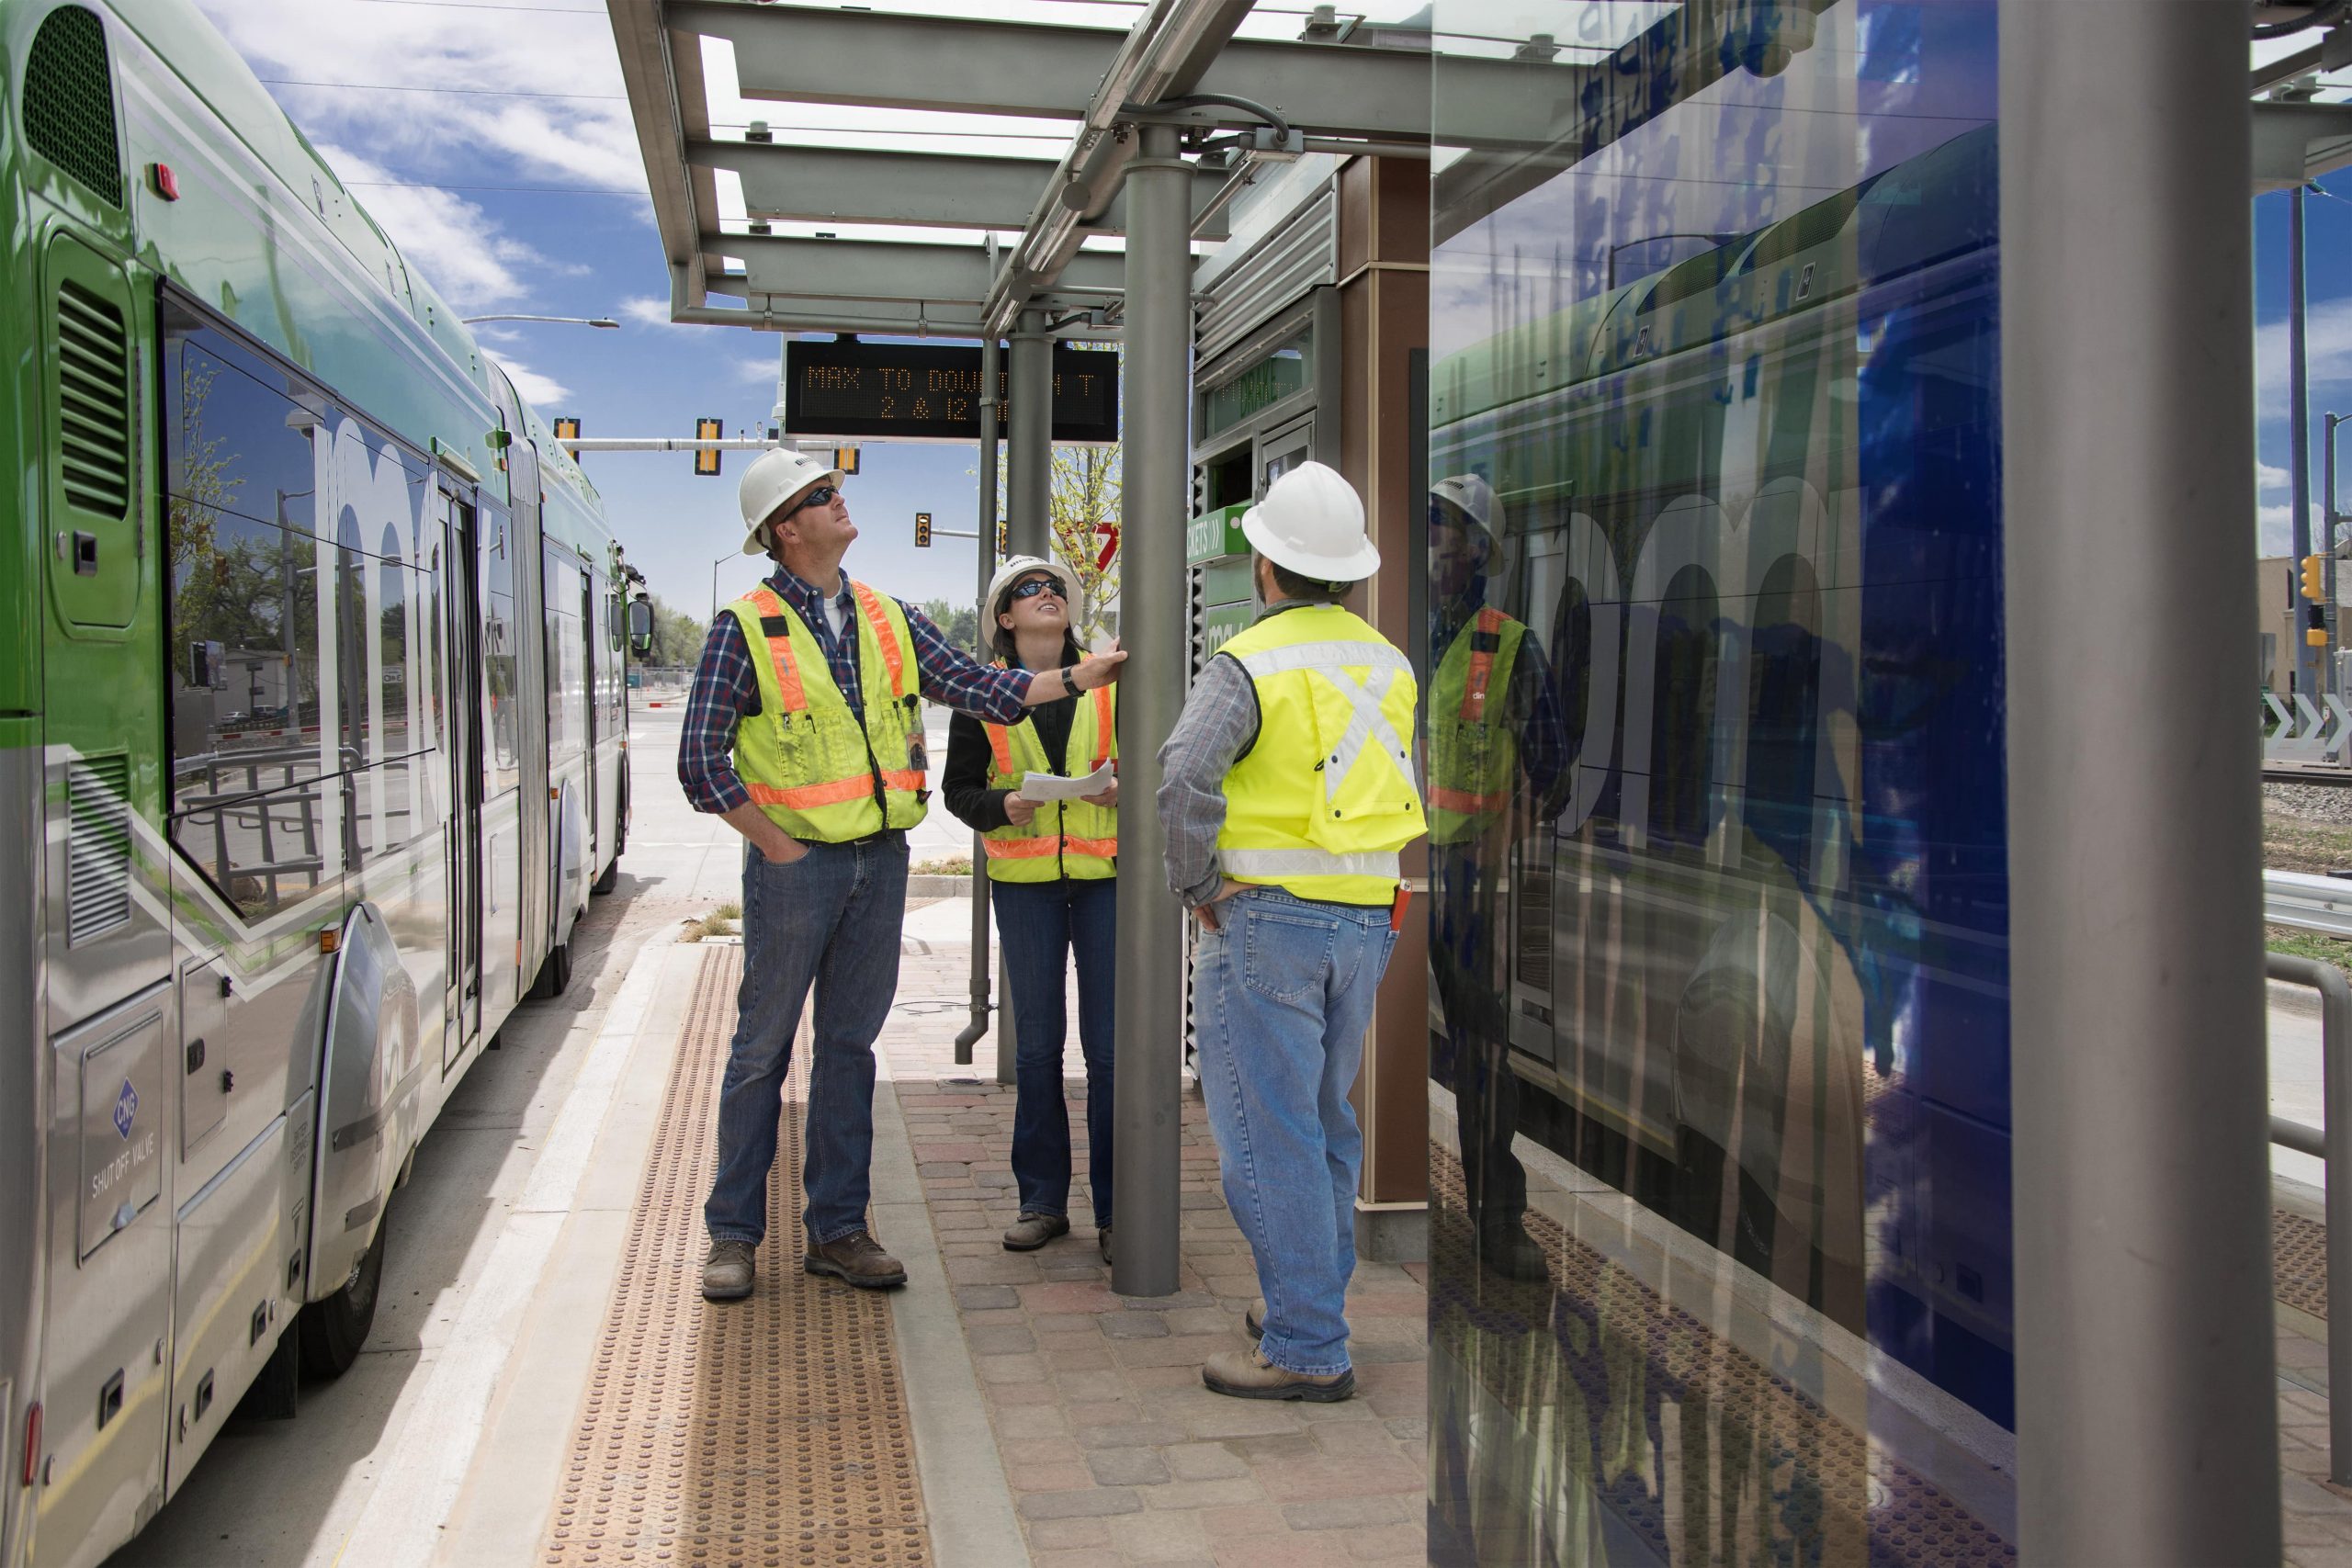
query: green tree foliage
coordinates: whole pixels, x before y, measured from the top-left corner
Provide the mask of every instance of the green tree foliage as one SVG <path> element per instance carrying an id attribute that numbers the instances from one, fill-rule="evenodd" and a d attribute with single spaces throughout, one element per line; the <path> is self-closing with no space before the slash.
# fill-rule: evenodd
<path id="1" fill-rule="evenodd" d="M 925 602 L 922 609 L 954 646 L 984 660 L 989 655 L 978 644 L 977 610 L 970 603 L 955 604 L 942 597 Z"/>
<path id="2" fill-rule="evenodd" d="M 707 624 L 686 612 L 673 608 L 657 595 L 650 599 L 654 610 L 654 645 L 652 654 L 639 662 L 657 666 L 681 666 L 690 669 L 698 662 L 708 629 Z"/>

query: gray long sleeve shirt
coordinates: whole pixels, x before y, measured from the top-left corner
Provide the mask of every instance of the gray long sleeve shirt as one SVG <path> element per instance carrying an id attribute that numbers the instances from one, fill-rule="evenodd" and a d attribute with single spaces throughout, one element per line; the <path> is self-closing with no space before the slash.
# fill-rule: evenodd
<path id="1" fill-rule="evenodd" d="M 1166 840 L 1165 863 L 1169 886 L 1191 909 L 1212 900 L 1225 878 L 1216 853 L 1216 840 L 1226 816 L 1224 784 L 1227 773 L 1255 745 L 1261 720 L 1254 683 L 1237 659 L 1219 655 L 1209 660 L 1194 681 L 1182 713 L 1158 756 L 1163 772 L 1157 802 Z M 1260 612 L 1259 622 L 1304 602 L 1284 600 Z"/>

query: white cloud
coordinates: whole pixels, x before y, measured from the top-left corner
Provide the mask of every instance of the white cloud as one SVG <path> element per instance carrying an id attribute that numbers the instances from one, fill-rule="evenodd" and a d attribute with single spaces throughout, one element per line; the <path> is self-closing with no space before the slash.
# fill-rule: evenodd
<path id="1" fill-rule="evenodd" d="M 2352 295 L 2316 303 L 2306 313 L 2307 376 L 2314 391 L 2332 387 L 2352 386 Z M 2272 406 L 2281 406 L 2289 385 L 2288 320 L 2282 316 L 2256 328 L 2256 390 Z"/>
<path id="2" fill-rule="evenodd" d="M 490 356 L 498 364 L 511 380 L 516 392 L 543 414 L 548 414 L 552 407 L 571 398 L 571 389 L 549 377 L 531 369 L 517 361 L 493 354 Z"/>
<path id="3" fill-rule="evenodd" d="M 2293 553 L 2292 508 L 2288 502 L 2258 505 L 2256 513 L 2258 554 L 2266 558 L 2288 556 Z M 2310 514 L 2313 548 L 2319 547 L 2317 542 L 2323 528 L 2324 509 L 2315 496 Z"/>
<path id="4" fill-rule="evenodd" d="M 385 183 L 394 176 L 372 160 L 331 143 L 320 143 L 319 152 L 345 183 L 361 182 L 362 203 L 400 249 L 409 265 L 462 312 L 523 299 L 527 285 L 517 270 L 547 265 L 537 251 L 508 234 L 476 204 L 448 191 Z"/>
<path id="5" fill-rule="evenodd" d="M 2288 488 L 2292 479 L 2289 469 L 2257 462 L 2257 486 L 2259 491 L 2266 492 Z"/>
<path id="6" fill-rule="evenodd" d="M 546 6 L 564 14 L 535 26 L 512 14 L 492 20 L 471 6 L 358 5 L 350 0 L 198 0 L 215 26 L 290 105 L 311 137 L 367 147 L 395 164 L 439 167 L 492 153 L 529 183 L 639 189 L 646 184 L 612 34 L 598 18 L 576 15 L 577 6 Z"/>
<path id="7" fill-rule="evenodd" d="M 779 360 L 775 355 L 739 358 L 736 362 L 736 372 L 740 378 L 747 383 L 757 385 L 774 385 L 778 378 Z"/>
<path id="8" fill-rule="evenodd" d="M 641 325 L 666 329 L 678 325 L 671 319 L 671 307 L 668 299 L 657 297 L 641 297 L 624 299 L 618 310 L 619 317 Z"/>

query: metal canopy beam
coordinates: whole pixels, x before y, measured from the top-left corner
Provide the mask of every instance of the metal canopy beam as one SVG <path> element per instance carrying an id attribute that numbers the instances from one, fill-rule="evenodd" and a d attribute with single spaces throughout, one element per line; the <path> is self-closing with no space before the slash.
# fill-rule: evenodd
<path id="1" fill-rule="evenodd" d="M 986 250 L 977 246 L 705 233 L 700 243 L 710 292 L 753 296 L 770 295 L 802 299 L 926 301 L 978 307 L 987 294 L 991 276 Z M 1057 287 L 1066 291 L 1112 297 L 1124 288 L 1125 264 L 1117 254 L 1085 252 L 1073 257 Z M 746 268 L 742 274 L 721 274 L 719 257 L 739 257 Z"/>
<path id="2" fill-rule="evenodd" d="M 748 214 L 752 218 L 1020 231 L 1057 165 L 1047 160 L 708 141 L 689 141 L 687 159 L 697 169 L 731 171 L 741 178 Z M 1095 232 L 1124 233 L 1124 209 L 1117 201 L 1088 228 Z M 1197 215 L 1225 179 L 1213 173 L 1196 179 L 1193 201 Z M 1198 232 L 1199 239 L 1223 239 L 1227 231 L 1219 215 Z"/>
<path id="3" fill-rule="evenodd" d="M 680 0 L 667 8 L 672 26 L 730 40 L 744 96 L 762 99 L 1074 119 L 1083 117 L 1125 35 L 1104 29 L 702 0 Z M 1273 107 L 1306 134 L 1389 141 L 1426 140 L 1430 131 L 1430 56 L 1418 51 L 1237 39 L 1227 43 L 1196 85 L 1197 92 L 1236 95 Z M 1451 91 L 1448 140 L 1508 145 L 1524 142 L 1531 96 L 1545 111 L 1581 94 L 1589 73 L 1574 64 L 1512 61 L 1448 61 L 1449 81 L 1463 84 L 1458 100 Z M 1224 107 L 1206 107 L 1167 117 L 1177 123 L 1251 127 L 1261 122 Z"/>
<path id="4" fill-rule="evenodd" d="M 2287 190 L 2352 164 L 2352 105 L 2267 102 L 2253 104 L 2253 192 L 2257 195 Z"/>

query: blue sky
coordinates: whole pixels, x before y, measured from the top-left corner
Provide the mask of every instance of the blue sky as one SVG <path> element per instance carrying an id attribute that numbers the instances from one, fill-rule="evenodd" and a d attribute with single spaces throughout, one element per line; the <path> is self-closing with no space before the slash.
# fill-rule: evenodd
<path id="1" fill-rule="evenodd" d="M 466 315 L 500 310 L 618 318 L 621 331 L 518 323 L 477 329 L 542 414 L 581 416 L 585 435 L 692 435 L 696 416 L 718 416 L 732 435 L 763 425 L 775 403 L 779 338 L 744 329 L 670 325 L 666 279 L 605 11 L 591 0 L 503 0 L 498 6 L 435 0 L 197 0 L 422 273 Z M 975 571 L 971 543 L 955 539 L 912 547 L 912 513 L 928 510 L 937 527 L 969 529 L 977 513 L 976 447 L 865 443 L 849 497 L 862 536 L 848 562 L 854 572 L 907 599 L 969 598 Z M 700 617 L 709 613 L 715 560 L 741 544 L 735 483 L 753 454 L 728 453 L 720 479 L 695 478 L 684 454 L 594 454 L 584 460 L 628 552 L 662 599 Z M 733 558 L 717 569 L 722 598 L 750 586 L 754 564 Z"/>
<path id="2" fill-rule="evenodd" d="M 2318 501 L 2322 482 L 2321 417 L 2328 411 L 2352 414 L 2352 172 L 2321 181 L 2346 195 L 2309 196 L 2306 201 L 2306 292 L 2311 417 L 2310 477 L 2314 536 L 2319 529 Z M 2264 555 L 2288 553 L 2290 490 L 2287 470 L 2292 446 L 2290 425 L 2288 339 L 2290 197 L 2282 192 L 2256 199 L 2257 432 L 2262 475 L 2258 525 Z M 2352 429 L 2340 439 L 2346 476 L 2341 488 L 2352 501 Z"/>

